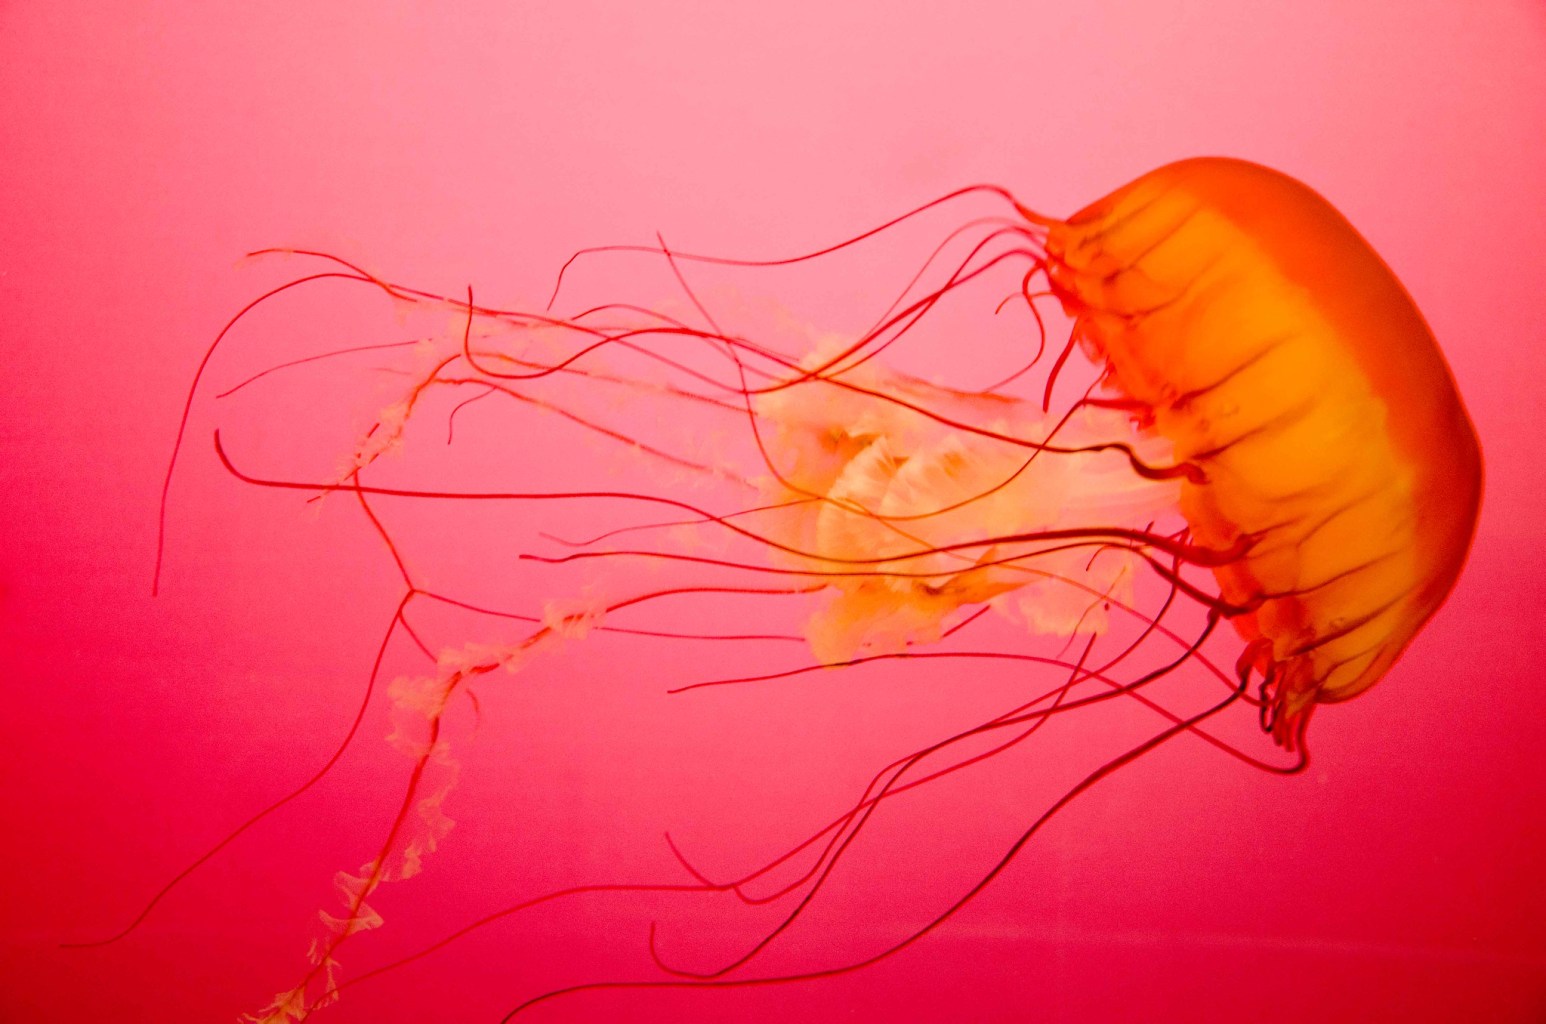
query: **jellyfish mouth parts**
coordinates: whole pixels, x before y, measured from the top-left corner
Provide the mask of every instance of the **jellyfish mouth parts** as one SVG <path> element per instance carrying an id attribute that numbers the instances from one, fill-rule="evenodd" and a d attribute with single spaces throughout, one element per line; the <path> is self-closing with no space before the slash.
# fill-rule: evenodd
<path id="1" fill-rule="evenodd" d="M 708 296 L 696 273 L 758 273 L 801 260 L 734 263 L 648 247 L 627 257 L 667 267 L 678 293 L 668 302 L 605 301 L 566 315 L 505 310 L 391 283 L 326 254 L 284 251 L 319 267 L 265 295 L 343 285 L 385 301 L 395 315 L 394 335 L 270 364 L 221 393 L 253 395 L 308 367 L 366 359 L 375 393 L 349 444 L 280 465 L 257 465 L 240 416 L 214 434 L 217 459 L 246 484 L 356 505 L 398 569 L 402 593 L 386 639 L 407 638 L 424 665 L 388 686 L 393 744 L 407 756 L 402 797 L 387 833 L 336 879 L 341 904 L 323 913 L 303 976 L 250 1019 L 268 1024 L 303 1020 L 347 991 L 533 906 L 590 893 L 713 893 L 781 913 L 749 946 L 702 970 L 671 964 L 649 929 L 650 976 L 545 991 L 514 1009 L 592 987 L 750 986 L 830 976 L 872 964 L 926 936 L 984 888 L 1058 811 L 1091 787 L 1177 736 L 1192 736 L 1267 771 L 1299 771 L 1306 755 L 1284 766 L 1256 760 L 1216 717 L 1235 702 L 1261 706 L 1263 729 L 1275 730 L 1283 693 L 1268 648 L 1252 644 L 1242 656 L 1219 622 L 1254 613 L 1254 603 L 1220 597 L 1214 571 L 1246 557 L 1260 537 L 1240 533 L 1227 544 L 1199 544 L 1180 510 L 1181 488 L 1202 478 L 1122 395 L 1100 390 L 1106 368 L 1049 353 L 1037 282 L 1047 269 L 1043 229 L 1018 217 L 981 217 L 949 235 L 897 297 L 870 310 L 863 327 L 818 331 L 787 310 Z M 451 835 L 458 740 L 447 718 L 459 704 L 495 702 L 526 670 L 600 638 L 745 652 L 742 671 L 669 680 L 672 699 L 774 688 L 861 670 L 921 673 L 945 690 L 980 672 L 1013 668 L 1017 695 L 941 728 L 929 741 L 905 740 L 818 827 L 772 847 L 743 870 L 713 878 L 668 837 L 676 877 L 639 883 L 610 881 L 547 891 L 458 928 L 412 955 L 347 978 L 338 972 L 339 947 L 382 925 L 383 886 L 413 877 Z M 902 800 L 1035 747 L 1033 738 L 1110 707 L 1130 708 L 1148 728 L 1064 778 L 1019 820 L 1004 854 L 898 938 L 834 965 L 759 968 L 805 916 L 882 815 Z M 433 605 L 501 626 L 442 641 L 412 624 Z M 995 355 L 982 355 L 967 330 L 1006 335 Z M 614 685 L 637 686 L 622 665 Z"/>

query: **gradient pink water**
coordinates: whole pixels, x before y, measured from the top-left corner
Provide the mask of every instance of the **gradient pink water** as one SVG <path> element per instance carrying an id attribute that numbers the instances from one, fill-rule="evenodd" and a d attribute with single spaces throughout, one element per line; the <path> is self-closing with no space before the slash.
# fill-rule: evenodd
<path id="1" fill-rule="evenodd" d="M 174 482 L 163 592 L 150 598 L 158 491 L 187 383 L 203 349 L 229 315 L 286 271 L 232 262 L 268 244 L 334 250 L 397 279 L 513 305 L 541 304 L 557 265 L 579 245 L 666 238 L 682 248 L 752 255 L 795 251 L 851 233 L 967 181 L 1000 181 L 1042 208 L 1063 213 L 1165 160 L 1207 152 L 1255 158 L 1311 182 L 1349 215 L 1404 279 L 1442 340 L 1484 442 L 1489 487 L 1476 551 L 1455 596 L 1381 687 L 1314 720 L 1315 766 L 1295 780 L 1263 776 L 1197 743 L 1178 742 L 1078 800 L 989 891 L 938 933 L 875 969 L 819 984 L 748 991 L 589 994 L 539 1007 L 530 1020 L 1537 1020 L 1546 1014 L 1546 830 L 1540 826 L 1546 536 L 1538 525 L 1546 187 L 1546 17 L 1534 3 L 1004 5 L 948 12 L 931 5 L 838 3 L 714 9 L 685 4 L 460 5 L 454 14 L 409 4 L 9 6 L 0 12 L 0 395 L 0 672 L 6 728 L 0 783 L 0 1021 L 228 1021 L 294 982 L 333 871 L 365 860 L 401 792 L 401 765 L 376 717 L 331 778 L 188 879 L 131 938 L 100 951 L 55 948 L 116 929 L 192 856 L 311 773 L 345 731 L 398 594 L 390 564 L 355 509 L 245 488 L 219 469 L 206 440 L 215 423 L 244 422 L 243 455 L 259 465 L 305 448 L 301 430 L 369 412 L 327 372 L 295 379 L 233 415 L 202 393 L 189 455 Z M 583 881 L 682 880 L 663 830 L 715 874 L 762 861 L 853 790 L 854 775 L 928 739 L 958 685 L 817 687 L 670 703 L 661 688 L 702 671 L 689 656 L 594 645 L 482 694 L 484 714 L 448 812 L 459 824 L 419 878 L 381 894 L 387 927 L 347 948 L 345 972 L 361 973 L 510 902 Z M 673 962 L 711 967 L 753 938 L 766 919 L 717 901 L 615 896 L 567 901 L 500 924 L 416 965 L 354 989 L 320 1021 L 490 1020 L 555 984 L 651 975 L 645 943 L 652 919 Z M 1005 763 L 878 828 L 852 876 L 791 940 L 778 966 L 820 965 L 885 945 L 962 889 L 1034 808 L 1027 776 L 1048 770 L 1046 748 L 1027 766 Z M 349 313 L 319 298 L 261 326 L 211 370 L 215 391 L 303 350 L 331 347 Z M 541 460 L 540 439 L 510 438 L 522 459 Z"/>

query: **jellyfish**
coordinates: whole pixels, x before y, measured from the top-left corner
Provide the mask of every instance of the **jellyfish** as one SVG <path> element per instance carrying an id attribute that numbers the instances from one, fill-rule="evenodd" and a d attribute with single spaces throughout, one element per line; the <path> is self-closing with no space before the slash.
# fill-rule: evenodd
<path id="1" fill-rule="evenodd" d="M 442 950 L 490 922 L 576 891 L 550 891 L 453 930 L 413 955 L 346 978 L 338 954 L 384 924 L 392 883 L 415 877 L 452 832 L 458 764 L 453 709 L 493 701 L 536 663 L 561 661 L 604 636 L 676 645 L 664 671 L 680 698 L 870 673 L 925 672 L 944 702 L 984 663 L 1012 664 L 1024 689 L 1002 708 L 916 732 L 813 828 L 765 851 L 742 871 L 717 878 L 673 845 L 681 878 L 602 888 L 727 895 L 778 912 L 749 945 L 705 968 L 671 963 L 650 937 L 651 975 L 556 985 L 524 999 L 505 1018 L 590 987 L 726 987 L 813 980 L 875 964 L 942 926 L 1010 864 L 1050 818 L 1104 779 L 1185 735 L 1267 770 L 1291 775 L 1308 764 L 1307 728 L 1315 707 L 1355 697 L 1385 676 L 1456 584 L 1476 524 L 1482 477 L 1479 443 L 1435 338 L 1394 273 L 1326 199 L 1285 174 L 1237 159 L 1199 158 L 1162 166 L 1063 220 L 1039 213 L 999 187 L 963 188 L 850 240 L 795 258 L 745 261 L 678 251 L 664 243 L 586 250 L 566 265 L 546 310 L 508 310 L 390 282 L 326 253 L 282 251 L 317 268 L 261 297 L 228 324 L 200 369 L 249 311 L 301 288 L 346 287 L 386 300 L 398 335 L 273 364 L 224 392 L 258 391 L 305 363 L 391 355 L 364 423 L 327 471 L 255 465 L 234 433 L 214 433 L 214 457 L 243 483 L 357 505 L 402 579 L 389 635 L 407 636 L 424 665 L 387 685 L 393 744 L 406 755 L 394 819 L 335 880 L 340 903 L 321 912 L 305 967 L 251 1021 L 304 1021 L 355 986 Z M 1075 731 L 1083 717 L 1115 705 L 1139 707 L 1155 727 L 1058 783 L 983 872 L 884 946 L 827 963 L 763 968 L 895 802 L 1033 747 L 1050 723 Z M 713 271 L 767 284 L 789 270 L 822 265 L 965 201 L 996 207 L 948 232 L 904 286 L 846 329 L 822 329 L 746 287 L 711 295 L 695 278 Z M 603 259 L 649 260 L 664 276 L 654 299 L 611 296 L 567 314 L 554 309 L 567 275 Z M 432 605 L 481 624 L 450 640 L 412 621 Z M 1239 707 L 1271 742 L 1256 754 L 1227 733 Z M 479 423 L 508 441 L 489 455 L 456 442 Z M 286 804 L 288 796 L 251 819 L 194 867 Z M 643 667 L 630 661 L 607 672 L 619 688 Z M 323 782 L 336 754 L 301 790 Z"/>

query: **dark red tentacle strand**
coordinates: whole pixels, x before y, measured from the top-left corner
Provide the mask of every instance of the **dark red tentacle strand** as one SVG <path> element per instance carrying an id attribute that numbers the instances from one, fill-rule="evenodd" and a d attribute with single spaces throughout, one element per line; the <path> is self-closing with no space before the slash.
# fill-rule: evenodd
<path id="1" fill-rule="evenodd" d="M 617 503 L 619 508 L 658 508 L 657 522 L 607 523 L 610 528 L 578 541 L 538 534 L 564 554 L 518 551 L 516 558 L 547 565 L 638 561 L 702 568 L 697 583 L 614 595 L 597 611 L 597 630 L 662 641 L 795 642 L 797 630 L 655 630 L 641 606 L 720 594 L 755 595 L 759 600 L 810 594 L 853 577 L 912 582 L 913 587 L 950 575 L 926 561 L 943 553 L 979 569 L 1026 568 L 1063 580 L 1032 560 L 1075 550 L 1089 572 L 1098 558 L 1132 558 L 1148 588 L 1165 589 L 1157 610 L 1148 592 L 1142 602 L 1065 579 L 1091 601 L 1061 646 L 1049 642 L 1046 652 L 904 648 L 876 653 L 873 648 L 836 665 L 759 665 L 759 672 L 672 686 L 669 693 L 758 684 L 834 669 L 1003 662 L 1036 668 L 1047 679 L 988 711 L 994 716 L 898 755 L 845 797 L 825 825 L 728 880 L 699 869 L 667 832 L 664 840 L 687 881 L 572 886 L 519 902 L 450 933 L 434 944 L 345 981 L 333 982 L 329 969 L 332 954 L 367 914 L 364 900 L 388 875 L 441 735 L 441 713 L 427 714 L 425 753 L 416 760 L 375 859 L 368 863 L 341 928 L 324 941 L 297 989 L 303 1020 L 344 989 L 384 975 L 526 909 L 587 893 L 728 894 L 742 905 L 789 901 L 771 928 L 709 971 L 670 964 L 658 944 L 654 922 L 646 946 L 656 968 L 668 977 L 576 984 L 533 996 L 505 1015 L 506 1022 L 541 1003 L 587 991 L 776 986 L 846 974 L 879 963 L 922 940 L 977 898 L 1049 821 L 1095 785 L 1185 733 L 1265 771 L 1300 772 L 1309 763 L 1303 740 L 1313 703 L 1299 707 L 1291 672 L 1263 639 L 1248 644 L 1232 673 L 1217 667 L 1209 642 L 1224 619 L 1250 615 L 1260 602 L 1234 603 L 1219 595 L 1207 570 L 1232 564 L 1251 552 L 1259 538 L 1242 535 L 1225 548 L 1208 548 L 1173 521 L 1151 519 L 1140 529 L 1096 523 L 932 543 L 903 532 L 902 525 L 988 503 L 1038 459 L 1108 452 L 1124 455 L 1134 477 L 1155 481 L 1207 482 L 1200 465 L 1151 465 L 1131 444 L 1099 437 L 1076 445 L 1074 414 L 1088 407 L 1126 412 L 1140 426 L 1149 426 L 1150 410 L 1134 400 L 1093 394 L 1095 383 L 1051 425 L 1024 411 L 1020 427 L 1036 436 L 1022 437 L 1003 422 L 962 422 L 1042 361 L 1049 347 L 1036 276 L 1049 276 L 1044 229 L 1056 223 L 1021 206 L 997 186 L 968 186 L 887 220 L 885 223 L 807 254 L 759 261 L 674 251 L 657 232 L 657 245 L 580 249 L 561 267 L 547 308 L 551 311 L 570 268 L 582 257 L 608 252 L 644 254 L 663 261 L 705 327 L 697 327 L 644 305 L 605 303 L 568 317 L 479 306 L 469 285 L 464 298 L 452 298 L 379 279 L 345 259 L 309 250 L 265 250 L 326 260 L 332 267 L 276 287 L 246 305 L 222 329 L 204 353 L 185 399 L 161 492 L 155 573 L 158 586 L 166 536 L 167 501 L 197 395 L 211 363 L 233 329 L 257 306 L 309 282 L 341 281 L 376 289 L 395 301 L 460 314 L 460 345 L 452 334 L 428 375 L 418 374 L 403 407 L 405 423 L 425 394 L 460 397 L 466 389 L 482 390 L 455 405 L 445 417 L 447 445 L 458 413 L 473 401 L 536 406 L 609 443 L 626 443 L 647 461 L 765 495 L 767 473 L 787 491 L 782 501 L 739 501 L 729 512 L 705 507 L 711 503 L 625 489 L 461 491 L 387 486 L 362 479 L 397 422 L 386 414 L 364 433 L 353 465 L 332 482 L 259 475 L 238 466 L 214 431 L 214 453 L 226 472 L 252 486 L 351 495 L 387 549 L 405 588 L 374 661 L 354 722 L 330 758 L 296 790 L 260 811 L 169 880 L 122 930 L 80 947 L 113 943 L 134 931 L 185 878 L 284 805 L 320 783 L 360 729 L 388 648 L 400 629 L 423 658 L 436 660 L 418 596 L 470 614 L 531 623 L 522 651 L 561 629 L 537 616 L 476 605 L 456 594 L 430 591 L 381 513 L 389 498 L 444 502 Z M 897 807 L 896 798 L 1023 748 L 1053 719 L 1126 700 L 1158 732 L 1098 765 L 1015 827 L 1024 827 L 1000 858 L 928 922 L 885 948 L 833 967 L 742 975 L 803 918 L 876 819 Z M 753 400 L 803 386 L 863 396 L 948 429 L 1014 447 L 1003 479 L 938 509 L 889 515 L 801 489 L 790 479 L 765 408 L 762 419 Z M 811 261 L 857 245 L 927 211 L 976 192 L 1007 200 L 1022 219 L 991 216 L 962 223 L 929 253 L 871 326 L 814 364 L 722 327 L 688 281 L 684 264 L 776 268 Z M 938 401 L 863 383 L 875 376 L 853 372 L 889 350 L 894 359 L 951 309 L 971 284 L 1018 274 L 1018 285 L 1005 301 L 1023 300 L 1037 331 L 1034 356 L 994 386 L 979 391 L 938 389 Z M 606 349 L 622 354 L 617 361 L 648 360 L 648 371 L 668 373 L 667 400 L 745 421 L 747 467 L 721 471 L 692 444 L 649 444 L 586 408 L 562 409 L 532 382 L 630 384 L 642 391 L 649 373 L 634 379 L 595 364 Z M 807 514 L 825 503 L 882 522 L 915 545 L 899 553 L 823 553 L 822 545 L 752 528 L 754 514 Z M 1262 730 L 1298 761 L 1275 767 L 1234 747 L 1203 726 L 1238 700 L 1257 707 Z M 1215 674 L 1227 695 L 1189 715 L 1166 707 L 1172 700 L 1152 684 L 1191 665 Z M 652 548 L 671 526 L 703 526 L 736 544 L 727 555 Z M 412 341 L 343 347 L 274 365 L 219 393 L 223 397 L 296 365 L 412 345 Z M 501 345 L 496 328 L 557 334 L 565 348 L 550 361 Z M 951 628 L 930 637 L 951 648 L 991 633 L 976 625 L 990 602 L 975 595 Z M 502 655 L 440 675 L 443 703 L 500 667 Z M 1078 322 L 1048 370 L 1040 405 L 1046 415 L 1080 338 Z M 1129 616 L 1108 646 L 1097 645 L 1099 627 L 1082 616 Z M 575 551 L 630 533 L 647 535 L 636 549 Z M 764 586 L 708 584 L 745 579 L 745 573 L 792 578 Z M 632 626 L 599 621 L 634 608 Z M 762 562 L 743 553 L 747 545 L 776 556 Z"/>

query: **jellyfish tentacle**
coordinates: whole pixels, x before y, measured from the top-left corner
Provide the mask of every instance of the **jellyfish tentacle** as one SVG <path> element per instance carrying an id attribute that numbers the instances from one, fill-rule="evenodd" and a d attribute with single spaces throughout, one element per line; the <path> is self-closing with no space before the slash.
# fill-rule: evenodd
<path id="1" fill-rule="evenodd" d="M 820 874 L 817 889 L 836 866 L 837 859 L 867 821 L 874 808 L 883 800 L 891 799 L 1007 752 L 1032 736 L 1055 714 L 1073 688 L 1088 679 L 1097 679 L 1115 687 L 1115 682 L 1083 667 L 1096 641 L 1092 634 L 1079 661 L 1071 664 L 1052 659 L 1038 659 L 1047 664 L 1056 664 L 1068 669 L 1068 677 L 1060 686 L 989 721 L 985 726 L 1012 719 L 1049 700 L 1051 704 L 1045 711 L 1033 717 L 1026 729 L 990 748 L 966 756 L 906 783 L 899 783 L 900 776 L 927 756 L 920 750 L 900 758 L 875 773 L 855 804 L 817 833 L 734 883 L 733 891 L 746 903 L 760 906 L 784 898 Z M 806 872 L 785 885 L 761 897 L 748 897 L 743 887 L 806 850 L 825 835 L 831 837 Z M 667 967 L 651 949 L 652 958 L 661 969 L 680 976 L 709 976 Z M 952 741 L 934 744 L 937 753 L 948 750 Z M 952 738 L 962 742 L 975 731 Z"/>
<path id="2" fill-rule="evenodd" d="M 357 735 L 373 697 L 383 662 L 394 632 L 399 625 L 405 626 L 404 613 L 417 592 L 410 588 L 404 594 L 393 614 L 390 624 L 378 646 L 367 681 L 354 715 L 343 737 L 320 767 L 304 782 L 251 816 L 190 862 L 161 886 L 141 908 L 134 918 L 112 935 L 89 941 L 61 943 L 61 948 L 75 949 L 98 948 L 117 943 L 137 930 L 164 899 L 187 879 L 258 824 L 303 795 L 322 781 L 343 756 Z"/>
<path id="3" fill-rule="evenodd" d="M 1250 546 L 1251 538 L 1239 538 L 1231 548 L 1222 550 L 1204 548 L 1159 535 L 1125 528 L 1087 528 L 1041 531 L 964 541 L 909 553 L 889 554 L 883 557 L 846 557 L 798 549 L 741 527 L 723 517 L 674 498 L 621 491 L 552 492 L 454 492 L 380 486 L 346 481 L 331 484 L 257 477 L 237 467 L 225 450 L 218 430 L 214 435 L 215 452 L 227 471 L 244 482 L 265 487 L 313 491 L 333 489 L 359 494 L 446 500 L 491 501 L 567 501 L 600 498 L 661 504 L 702 516 L 750 540 L 791 555 L 819 561 L 863 565 L 927 557 L 944 552 L 978 549 L 998 544 L 1070 541 L 1076 546 L 1100 544 L 1112 540 L 1134 541 L 1180 557 L 1188 563 L 1205 566 L 1229 562 Z M 818 577 L 869 575 L 928 577 L 937 573 L 864 572 L 859 570 L 827 572 L 812 568 L 785 568 L 663 551 L 576 552 L 560 556 L 544 556 L 523 551 L 517 558 L 553 565 L 595 558 L 640 557 L 720 566 L 776 575 Z M 1044 552 L 1031 552 L 986 561 L 985 565 L 1010 564 Z"/>
<path id="4" fill-rule="evenodd" d="M 403 341 L 362 345 L 328 351 L 294 359 L 268 367 L 230 387 L 213 395 L 218 399 L 229 397 L 262 379 L 274 373 L 315 362 L 333 359 L 363 352 L 379 351 L 412 347 L 421 344 L 424 339 L 411 339 Z"/>
<path id="5" fill-rule="evenodd" d="M 762 260 L 742 259 L 691 253 L 680 253 L 679 258 L 690 261 L 733 267 L 760 268 L 784 266 L 810 261 L 845 249 L 876 236 L 927 211 L 969 194 L 985 193 L 999 197 L 1017 209 L 1021 209 L 1010 193 L 1000 185 L 977 184 L 959 188 L 892 218 L 873 228 L 830 245 L 795 256 Z M 552 309 L 566 273 L 575 262 L 584 256 L 610 252 L 657 254 L 661 251 L 649 246 L 626 245 L 606 245 L 581 249 L 570 256 L 560 269 L 546 308 Z"/>
<path id="6" fill-rule="evenodd" d="M 422 857 L 432 851 L 451 823 L 439 807 L 455 777 L 456 763 L 450 760 L 442 733 L 445 712 L 452 700 L 473 680 L 502 668 L 512 670 L 526 654 L 560 638 L 558 626 L 543 625 L 518 643 L 492 652 L 469 651 L 470 661 L 442 661 L 442 677 L 418 681 L 425 685 L 410 685 L 407 679 L 394 695 L 401 709 L 422 713 L 424 735 L 417 739 L 404 735 L 401 722 L 392 738 L 415 757 L 402 800 L 376 855 L 359 869 L 357 876 L 339 872 L 339 887 L 345 898 L 344 917 L 320 914 L 328 932 L 313 944 L 310 967 L 295 986 L 277 994 L 272 1002 L 247 1019 L 262 1024 L 284 1024 L 306 1020 L 314 1011 L 328 1004 L 344 986 L 337 978 L 336 953 L 350 937 L 381 925 L 381 917 L 366 902 L 383 884 L 417 874 Z M 615 601 L 597 611 L 596 618 L 672 595 L 700 592 L 701 587 L 666 588 Z M 414 810 L 427 819 L 428 833 L 412 840 L 404 839 Z M 449 768 L 449 778 L 435 781 L 436 790 L 425 796 L 424 788 L 431 769 L 438 764 Z"/>
<path id="7" fill-rule="evenodd" d="M 907 773 L 935 754 L 961 742 L 1027 721 L 1043 720 L 1052 711 L 1002 716 L 930 745 L 904 759 L 902 766 L 888 776 L 873 801 L 837 844 L 817 878 L 787 915 L 745 953 L 713 971 L 690 976 L 699 983 L 723 978 L 756 958 L 802 916 L 881 801 Z M 1099 777 L 1103 769 L 1086 778 L 1052 806 L 1011 849 L 1004 859 L 951 908 L 908 938 L 879 956 L 852 967 L 864 966 L 897 952 L 947 920 L 1001 871 L 1048 818 Z M 1133 682 L 1076 702 L 1060 703 L 1056 709 L 1065 713 L 1073 707 L 1105 702 L 1121 696 L 1131 689 L 1139 689 L 1169 674 L 1186 661 L 1188 654 L 1199 649 L 1216 628 L 1220 615 L 1210 612 L 1199 636 L 1177 660 L 1143 675 Z M 1186 730 L 1229 705 L 1243 692 L 1247 682 L 1243 676 L 1227 698 L 1204 714 L 1173 725 L 1160 735 L 1172 736 Z M 813 972 L 813 977 L 829 976 L 827 972 Z M 1106 764 L 1126 763 L 1122 757 Z M 1131 754 L 1149 748 L 1141 745 Z"/>
<path id="8" fill-rule="evenodd" d="M 516 1017 L 540 1004 L 585 992 L 611 990 L 746 988 L 780 985 L 840 976 L 871 966 L 899 953 L 931 933 L 951 918 L 1002 873 L 1044 825 L 1079 796 L 1100 782 L 1178 736 L 1187 733 L 1235 703 L 1244 692 L 1249 680 L 1242 676 L 1238 685 L 1221 701 L 1166 728 L 1123 754 L 1111 759 L 1083 778 L 1044 811 L 1011 846 L 1005 855 L 985 875 L 943 913 L 899 942 L 871 956 L 840 966 L 796 973 L 745 978 L 722 978 L 595 982 L 569 986 L 544 993 L 523 1001 L 502 1018 L 500 1024 L 507 1024 Z"/>
<path id="9" fill-rule="evenodd" d="M 822 831 L 767 865 L 733 882 L 714 882 L 687 862 L 668 835 L 667 842 L 679 860 L 700 885 L 686 886 L 667 884 L 634 884 L 575 887 L 527 900 L 473 922 L 432 945 L 400 960 L 378 967 L 339 984 L 339 990 L 358 984 L 425 957 L 472 932 L 530 907 L 566 896 L 603 891 L 630 892 L 691 892 L 732 891 L 748 902 L 768 902 L 793 890 L 788 887 L 767 897 L 747 897 L 742 887 L 794 856 L 827 833 L 850 820 L 859 812 L 888 794 L 870 795 L 873 788 L 896 769 L 904 766 L 907 760 L 903 758 L 877 773 L 862 802 Z M 1136 684 L 1121 685 L 1103 675 L 1129 654 L 1150 632 L 1163 629 L 1160 622 L 1176 596 L 1174 590 L 1140 637 L 1098 669 L 1089 670 L 1091 677 L 1102 679 L 1108 687 L 1133 695 L 1137 694 Z M 1000 723 L 1021 724 L 1030 719 L 1032 730 L 1047 719 L 1046 712 L 1027 716 L 1023 713 L 1050 698 L 1061 698 L 1071 684 L 1066 683 L 974 731 L 995 727 Z M 992 756 L 1023 739 L 1026 732 L 972 757 L 973 762 Z M 893 778 L 889 795 L 893 796 L 932 780 L 936 776 L 932 775 L 897 785 Z M 1021 660 L 1051 663 L 1050 659 L 1020 654 Z M 1197 729 L 1199 735 L 1218 746 L 1218 741 Z M 1077 666 L 1064 665 L 1072 671 L 1077 671 Z M 802 879 L 810 878 L 809 871 Z"/>
<path id="10" fill-rule="evenodd" d="M 876 331 L 905 299 L 945 249 L 958 238 L 970 231 L 991 225 L 1001 229 L 1009 229 L 1028 243 L 1040 245 L 1041 239 L 1039 235 L 1026 229 L 1024 225 L 1008 218 L 986 217 L 968 221 L 950 232 L 930 253 L 918 269 L 892 302 L 882 313 L 866 334 Z M 1029 281 L 1039 270 L 1041 266 L 1034 266 L 1027 272 L 1025 280 Z M 1025 290 L 1023 284 L 1018 295 Z"/>
<path id="11" fill-rule="evenodd" d="M 317 998 L 328 997 L 422 959 L 446 947 L 473 932 L 508 918 L 525 910 L 557 900 L 590 894 L 609 893 L 676 893 L 689 894 L 733 891 L 765 873 L 819 838 L 838 823 L 835 824 L 778 860 L 736 882 L 715 882 L 689 866 L 678 850 L 676 856 L 699 884 L 689 885 L 678 883 L 607 883 L 576 886 L 550 892 L 522 901 L 471 922 L 432 944 L 402 958 L 376 967 L 348 979 L 338 980 L 333 988 Z M 1064 684 L 1021 708 L 1028 708 L 1067 688 Z M 894 790 L 894 794 L 929 780 L 916 780 Z M 1048 661 L 1021 655 L 1026 660 Z M 667 835 L 667 843 L 675 850 L 675 845 Z"/>
<path id="12" fill-rule="evenodd" d="M 1029 292 L 1029 284 L 1035 274 L 1045 274 L 1047 265 L 1044 258 L 1037 261 L 1023 278 L 1017 296 L 1009 296 L 994 311 L 996 316 L 1005 305 L 1015 297 L 1021 298 L 1034 320 L 1038 330 L 1037 350 L 1030 360 L 1017 370 L 984 389 L 984 393 L 993 393 L 1001 390 L 1032 370 L 1045 355 L 1047 344 L 1047 328 L 1043 316 L 1035 302 L 1037 298 L 1054 297 L 1051 291 Z M 1047 412 L 1051 395 L 1042 411 Z"/>
<path id="13" fill-rule="evenodd" d="M 363 280 L 358 274 L 331 271 L 308 275 L 272 288 L 249 302 L 227 321 L 204 352 L 191 380 L 185 397 L 162 485 L 158 504 L 156 553 L 152 581 L 152 597 L 158 593 L 165 552 L 167 512 L 172 481 L 191 419 L 193 405 L 204 377 L 216 353 L 233 330 L 255 309 L 279 295 L 304 285 L 326 280 Z"/>

